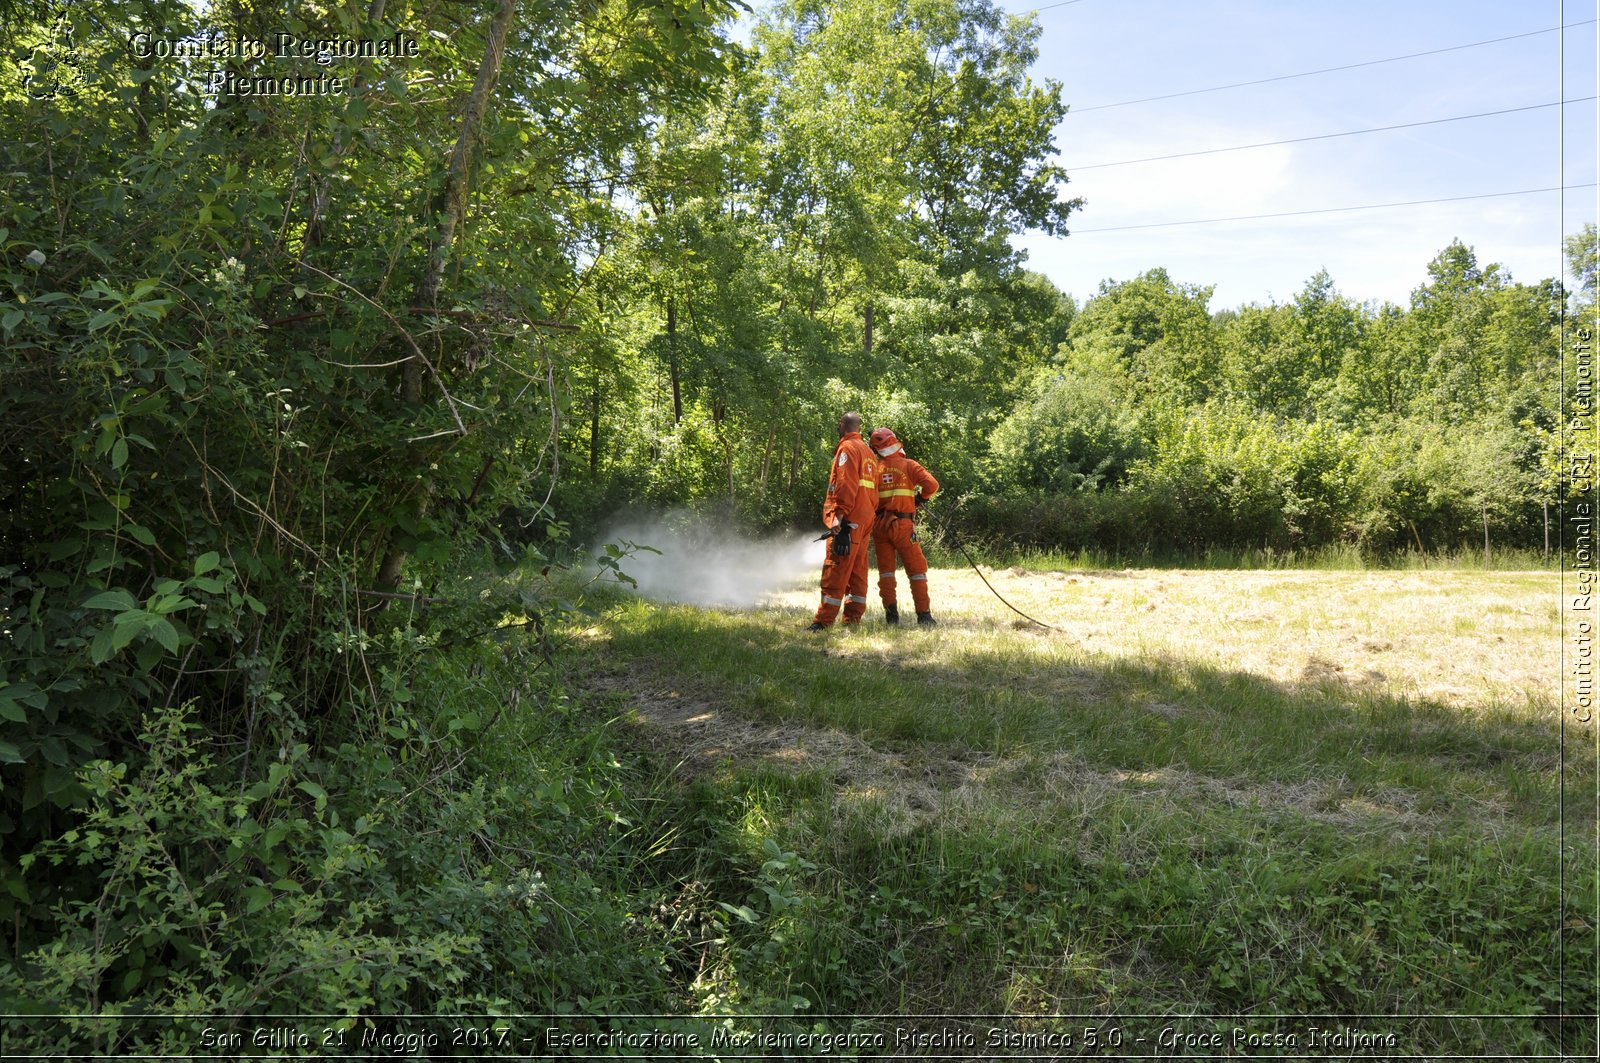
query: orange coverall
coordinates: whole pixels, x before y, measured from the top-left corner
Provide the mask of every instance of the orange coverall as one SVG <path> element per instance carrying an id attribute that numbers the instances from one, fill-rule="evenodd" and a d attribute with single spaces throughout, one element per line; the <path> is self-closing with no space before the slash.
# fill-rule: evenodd
<path id="1" fill-rule="evenodd" d="M 878 459 L 857 431 L 842 436 L 831 466 L 829 484 L 823 510 L 823 523 L 831 528 L 842 520 L 852 526 L 851 549 L 845 557 L 836 556 L 830 539 L 821 577 L 821 603 L 814 619 L 817 624 L 829 625 L 834 621 L 843 605 L 843 624 L 858 623 L 865 612 L 867 601 L 868 539 L 878 504 Z"/>
<path id="2" fill-rule="evenodd" d="M 903 562 L 910 584 L 915 609 L 920 615 L 931 612 L 927 580 L 928 564 L 915 530 L 914 518 L 917 497 L 928 501 L 939 489 L 939 483 L 923 466 L 907 457 L 897 444 L 895 452 L 881 459 L 878 479 L 880 504 L 873 531 L 879 577 L 880 597 L 885 608 L 896 605 L 896 555 Z"/>

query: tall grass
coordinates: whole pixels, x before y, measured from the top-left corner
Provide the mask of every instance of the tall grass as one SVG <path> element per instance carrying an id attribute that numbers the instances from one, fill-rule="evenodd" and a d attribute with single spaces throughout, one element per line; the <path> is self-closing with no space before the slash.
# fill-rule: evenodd
<path id="1" fill-rule="evenodd" d="M 1540 550 L 1494 548 L 1486 560 L 1483 550 L 1466 548 L 1442 552 L 1421 552 L 1411 549 L 1396 553 L 1374 554 L 1345 543 L 1303 549 L 1243 548 L 1210 547 L 1199 551 L 1139 551 L 1120 555 L 1097 548 L 1066 550 L 1018 548 L 1002 544 L 962 543 L 952 536 L 933 537 L 933 548 L 960 560 L 959 546 L 964 546 L 975 562 L 996 567 L 1014 566 L 1036 571 L 1072 570 L 1103 571 L 1127 568 L 1183 568 L 1205 570 L 1311 570 L 1330 571 L 1449 570 L 1472 571 L 1558 571 L 1563 563 L 1558 553 L 1547 557 Z"/>

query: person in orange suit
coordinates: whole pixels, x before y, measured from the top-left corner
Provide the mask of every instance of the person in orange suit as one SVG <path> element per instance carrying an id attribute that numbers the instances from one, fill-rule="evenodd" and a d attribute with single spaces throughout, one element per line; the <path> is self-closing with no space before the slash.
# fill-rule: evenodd
<path id="1" fill-rule="evenodd" d="M 919 625 L 934 625 L 927 581 L 928 564 L 915 529 L 915 513 L 917 508 L 931 499 L 939 489 L 938 481 L 919 463 L 909 458 L 892 430 L 880 426 L 871 433 L 870 446 L 881 459 L 878 480 L 879 506 L 873 527 L 873 537 L 879 574 L 879 589 L 887 624 L 898 624 L 895 566 L 897 555 L 906 570 Z"/>
<path id="2" fill-rule="evenodd" d="M 821 603 L 807 631 L 823 631 L 832 624 L 842 609 L 844 625 L 859 623 L 867 606 L 868 539 L 878 504 L 878 460 L 860 435 L 861 417 L 857 412 L 846 412 L 838 424 L 840 440 L 833 459 L 823 510 L 823 522 L 831 531 L 821 577 Z"/>

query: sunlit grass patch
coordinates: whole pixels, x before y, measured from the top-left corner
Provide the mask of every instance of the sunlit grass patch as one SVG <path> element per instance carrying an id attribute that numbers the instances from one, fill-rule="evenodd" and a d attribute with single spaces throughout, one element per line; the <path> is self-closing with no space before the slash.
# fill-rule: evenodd
<path id="1" fill-rule="evenodd" d="M 794 590 L 759 612 L 717 611 L 637 604 L 623 607 L 613 620 L 611 650 L 661 664 L 716 691 L 731 708 L 754 718 L 835 727 L 877 740 L 934 743 L 1002 754 L 1059 750 L 1122 769 L 1177 764 L 1206 774 L 1294 781 L 1336 771 L 1366 786 L 1433 785 L 1444 804 L 1526 803 L 1550 791 L 1527 780 L 1552 777 L 1547 720 L 1554 697 L 1551 625 L 1520 604 L 1470 635 L 1511 643 L 1509 650 L 1484 654 L 1462 631 L 1419 631 L 1416 610 L 1381 608 L 1369 600 L 1403 596 L 1445 619 L 1498 598 L 1521 603 L 1543 578 L 1498 574 L 1120 573 L 1094 577 L 1058 573 L 1046 582 L 1002 571 L 988 577 L 1022 607 L 1061 626 L 1055 633 L 1014 618 L 970 573 L 938 569 L 933 582 L 943 624 L 936 629 L 892 628 L 876 620 L 819 635 L 802 633 L 810 591 Z M 1131 602 L 1160 600 L 1155 616 L 1118 624 Z M 1233 617 L 1238 623 L 1204 624 L 1204 617 Z"/>

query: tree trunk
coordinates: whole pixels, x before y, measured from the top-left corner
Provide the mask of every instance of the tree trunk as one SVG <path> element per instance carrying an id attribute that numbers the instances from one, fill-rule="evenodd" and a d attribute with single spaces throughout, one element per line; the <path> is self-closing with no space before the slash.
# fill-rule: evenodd
<path id="1" fill-rule="evenodd" d="M 872 302 L 867 302 L 864 313 L 864 340 L 863 347 L 865 356 L 871 358 L 873 343 L 874 311 Z"/>
<path id="2" fill-rule="evenodd" d="M 1547 566 L 1550 558 L 1550 531 L 1549 504 L 1546 500 L 1542 505 L 1544 525 L 1544 559 Z"/>
<path id="3" fill-rule="evenodd" d="M 768 432 L 763 449 L 758 481 L 759 494 L 764 498 L 766 493 L 771 458 L 778 432 L 775 427 Z"/>
<path id="4" fill-rule="evenodd" d="M 450 158 L 444 187 L 439 195 L 440 217 L 430 248 L 428 267 L 418 291 L 414 305 L 427 308 L 436 307 L 457 232 L 464 221 L 483 120 L 503 58 L 505 41 L 509 33 L 517 0 L 500 0 L 489 30 L 485 53 L 461 123 L 461 129 Z M 416 358 L 405 362 L 402 394 L 409 401 L 415 402 L 421 399 L 423 367 Z"/>
<path id="5" fill-rule="evenodd" d="M 599 373 L 597 369 L 591 398 L 590 423 L 590 459 L 589 463 L 591 480 L 597 479 L 598 470 L 598 449 L 600 430 L 600 386 Z"/>
<path id="6" fill-rule="evenodd" d="M 726 430 L 726 404 L 719 399 L 713 402 L 712 413 L 714 432 L 724 454 L 727 484 L 728 484 L 730 506 L 736 502 L 736 494 L 734 472 L 733 447 Z"/>
<path id="7" fill-rule="evenodd" d="M 322 220 L 328 210 L 330 195 L 331 175 L 325 173 L 313 177 L 311 203 L 302 243 L 301 257 L 308 259 L 312 250 L 320 243 L 323 231 Z M 383 18 L 386 0 L 370 0 L 365 25 L 374 28 Z M 331 147 L 331 155 L 336 160 L 344 154 L 348 147 L 345 134 L 345 126 L 341 125 L 335 132 Z M 365 75 L 359 72 L 351 86 L 349 107 L 362 97 L 366 87 Z"/>
<path id="8" fill-rule="evenodd" d="M 1482 509 L 1482 514 L 1484 534 L 1484 542 L 1485 564 L 1488 565 L 1490 558 L 1490 549 L 1489 526 L 1487 507 L 1485 503 Z"/>
<path id="9" fill-rule="evenodd" d="M 666 325 L 668 341 L 668 363 L 670 383 L 672 393 L 675 425 L 681 422 L 682 416 L 681 390 L 677 354 L 676 331 L 676 313 L 675 300 L 669 296 L 666 309 Z"/>
<path id="10" fill-rule="evenodd" d="M 428 266 L 412 305 L 427 308 L 436 307 L 456 236 L 464 220 L 483 120 L 499 73 L 516 6 L 516 0 L 501 0 L 491 21 L 485 51 L 451 156 L 439 200 L 440 216 L 430 247 Z M 420 406 L 423 397 L 424 369 L 420 358 L 413 356 L 402 366 L 401 397 L 408 406 Z M 406 554 L 391 541 L 376 576 L 380 587 L 397 586 Z M 428 482 L 424 481 L 418 515 L 426 513 Z"/>

